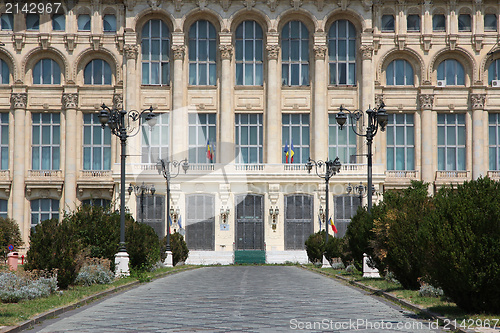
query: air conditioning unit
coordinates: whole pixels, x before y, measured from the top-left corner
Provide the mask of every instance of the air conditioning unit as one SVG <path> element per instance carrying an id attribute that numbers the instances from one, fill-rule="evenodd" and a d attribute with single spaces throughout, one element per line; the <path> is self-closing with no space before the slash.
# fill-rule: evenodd
<path id="1" fill-rule="evenodd" d="M 440 87 L 445 87 L 446 85 L 446 80 L 437 80 L 437 86 Z"/>
<path id="2" fill-rule="evenodd" d="M 492 80 L 492 87 L 500 87 L 500 80 Z"/>

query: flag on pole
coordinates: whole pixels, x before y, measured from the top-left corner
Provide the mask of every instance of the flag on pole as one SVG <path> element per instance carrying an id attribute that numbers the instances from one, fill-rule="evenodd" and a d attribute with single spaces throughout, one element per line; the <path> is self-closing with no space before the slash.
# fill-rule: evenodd
<path id="1" fill-rule="evenodd" d="M 335 233 L 337 233 L 338 232 L 336 227 L 331 217 L 330 218 L 329 220 L 333 231 Z"/>
<path id="2" fill-rule="evenodd" d="M 288 163 L 289 159 L 289 150 L 288 143 L 287 140 L 284 148 L 285 158 L 285 163 Z"/>
<path id="3" fill-rule="evenodd" d="M 211 162 L 213 162 L 213 152 L 208 139 L 207 140 L 207 159 Z"/>
<path id="4" fill-rule="evenodd" d="M 169 226 L 172 226 L 172 220 L 169 214 L 168 217 L 168 222 Z"/>
<path id="5" fill-rule="evenodd" d="M 290 148 L 290 163 L 293 163 L 294 150 L 293 145 L 293 139 L 292 137 Z"/>
<path id="6" fill-rule="evenodd" d="M 182 229 L 181 218 L 182 218 L 180 214 L 179 217 L 178 222 L 177 222 L 180 229 Z"/>
<path id="7" fill-rule="evenodd" d="M 322 216 L 318 215 L 319 226 L 319 230 L 323 229 L 322 228 L 322 222 L 321 217 Z"/>

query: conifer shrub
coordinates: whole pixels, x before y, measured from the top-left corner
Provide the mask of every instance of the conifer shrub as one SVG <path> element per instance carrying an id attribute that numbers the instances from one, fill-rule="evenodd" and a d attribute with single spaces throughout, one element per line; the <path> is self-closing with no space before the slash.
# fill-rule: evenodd
<path id="1" fill-rule="evenodd" d="M 432 284 L 442 288 L 446 296 L 450 298 L 460 307 L 469 312 L 479 312 L 500 313 L 500 237 L 500 183 L 487 178 L 479 178 L 478 180 L 467 182 L 455 188 L 442 188 L 433 199 L 436 208 L 425 226 L 428 231 L 425 243 L 427 251 L 425 267 Z"/>
<path id="2" fill-rule="evenodd" d="M 324 230 L 311 234 L 305 242 L 305 246 L 307 255 L 310 262 L 314 264 L 322 262 L 323 255 L 325 251 L 325 240 L 326 232 Z"/>
<path id="3" fill-rule="evenodd" d="M 126 223 L 126 231 L 125 235 L 126 239 L 126 248 L 129 255 L 130 262 L 129 264 L 131 269 L 149 270 L 161 259 L 160 248 L 160 242 L 157 235 L 152 227 L 129 219 Z"/>
<path id="4" fill-rule="evenodd" d="M 179 232 L 175 232 L 170 235 L 170 246 L 172 254 L 173 265 L 175 266 L 177 263 L 184 262 L 187 260 L 189 254 L 189 250 L 183 236 Z M 165 236 L 162 242 L 162 260 L 166 259 L 165 258 L 164 254 L 166 250 L 167 236 Z"/>
<path id="5" fill-rule="evenodd" d="M 23 244 L 18 224 L 13 219 L 0 217 L 0 258 L 6 259 L 8 251 L 8 245 L 13 245 L 15 250 Z"/>

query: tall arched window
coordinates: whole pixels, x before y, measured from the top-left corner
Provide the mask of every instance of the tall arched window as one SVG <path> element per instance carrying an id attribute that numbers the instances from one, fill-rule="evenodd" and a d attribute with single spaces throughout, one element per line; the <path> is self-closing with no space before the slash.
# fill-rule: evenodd
<path id="1" fill-rule="evenodd" d="M 386 85 L 414 85 L 414 74 L 413 69 L 409 62 L 403 59 L 398 59 L 391 62 L 388 66 L 386 70 Z"/>
<path id="2" fill-rule="evenodd" d="M 236 85 L 253 85 L 258 86 L 263 84 L 263 36 L 262 27 L 254 21 L 245 21 L 240 24 L 236 30 L 236 42 L 235 46 L 236 66 Z"/>
<path id="3" fill-rule="evenodd" d="M 464 67 L 457 60 L 453 59 L 447 59 L 439 64 L 437 71 L 437 79 L 442 82 L 446 85 L 465 85 L 465 74 Z"/>
<path id="4" fill-rule="evenodd" d="M 488 72 L 488 84 L 491 85 L 493 80 L 500 80 L 500 59 L 495 59 L 497 60 L 493 61 L 489 67 Z M 494 85 L 497 86 L 499 85 Z"/>
<path id="5" fill-rule="evenodd" d="M 33 84 L 61 84 L 61 72 L 58 63 L 51 59 L 46 58 L 41 60 L 34 66 L 33 71 Z"/>
<path id="6" fill-rule="evenodd" d="M 299 21 L 290 21 L 283 27 L 282 34 L 282 84 L 292 86 L 309 85 L 309 32 L 305 25 Z"/>
<path id="7" fill-rule="evenodd" d="M 9 84 L 10 71 L 9 70 L 8 64 L 4 61 L 0 59 L 0 83 L 3 84 Z"/>
<path id="8" fill-rule="evenodd" d="M 333 23 L 329 30 L 328 41 L 329 39 L 329 63 L 330 79 L 329 83 L 335 85 L 355 85 L 356 81 L 356 30 L 353 24 L 347 20 L 338 20 Z"/>
<path id="9" fill-rule="evenodd" d="M 209 21 L 203 20 L 199 20 L 192 25 L 189 31 L 189 85 L 216 85 L 216 32 L 214 26 Z"/>
<path id="10" fill-rule="evenodd" d="M 141 42 L 142 56 L 142 84 L 149 85 L 168 85 L 170 81 L 169 70 L 170 42 L 170 33 L 166 24 L 160 20 L 149 20 L 144 26 L 142 30 L 142 38 Z"/>
<path id="11" fill-rule="evenodd" d="M 109 64 L 105 61 L 101 59 L 94 59 L 87 64 L 84 70 L 84 84 L 93 85 L 111 85 L 111 68 Z"/>

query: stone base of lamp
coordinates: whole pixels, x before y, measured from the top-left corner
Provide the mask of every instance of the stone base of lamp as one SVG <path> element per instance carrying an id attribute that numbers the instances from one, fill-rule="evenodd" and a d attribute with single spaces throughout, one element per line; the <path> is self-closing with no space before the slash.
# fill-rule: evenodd
<path id="1" fill-rule="evenodd" d="M 328 260 L 327 260 L 325 255 L 323 255 L 322 267 L 320 268 L 326 268 L 331 267 L 331 266 Z"/>
<path id="2" fill-rule="evenodd" d="M 165 253 L 166 257 L 163 263 L 167 267 L 173 267 L 173 256 L 171 251 L 166 251 Z"/>
<path id="3" fill-rule="evenodd" d="M 125 251 L 119 251 L 115 256 L 115 276 L 117 277 L 128 276 L 130 275 L 129 266 L 129 256 L 127 252 Z"/>

